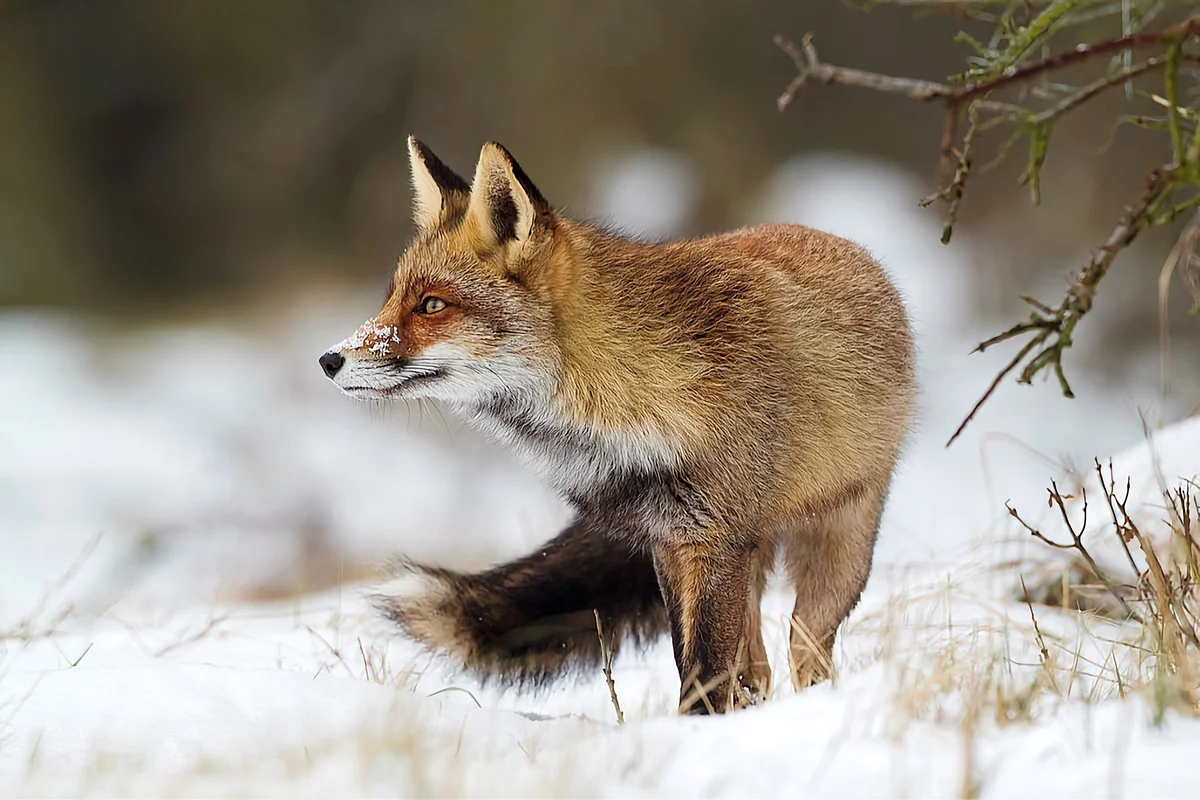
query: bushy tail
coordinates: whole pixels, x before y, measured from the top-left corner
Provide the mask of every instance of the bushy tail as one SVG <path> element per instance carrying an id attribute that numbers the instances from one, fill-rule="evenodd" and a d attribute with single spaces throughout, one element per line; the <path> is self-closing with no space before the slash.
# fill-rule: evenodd
<path id="1" fill-rule="evenodd" d="M 432 650 L 449 655 L 477 677 L 511 683 L 543 683 L 571 669 L 598 667 L 602 659 L 594 612 L 600 613 L 606 639 L 613 637 L 614 647 L 645 642 L 667 631 L 667 617 L 652 563 L 648 556 L 576 523 L 532 554 L 480 573 L 469 574 L 407 562 L 399 579 L 387 592 L 374 597 L 377 607 L 408 634 Z"/>

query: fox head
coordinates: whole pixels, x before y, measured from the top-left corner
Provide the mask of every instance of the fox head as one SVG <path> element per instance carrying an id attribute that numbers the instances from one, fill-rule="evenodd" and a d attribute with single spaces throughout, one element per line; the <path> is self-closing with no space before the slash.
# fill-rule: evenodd
<path id="1" fill-rule="evenodd" d="M 495 395 L 534 390 L 552 380 L 558 359 L 553 342 L 552 269 L 556 249 L 558 221 L 555 213 L 507 150 L 494 142 L 484 145 L 470 186 L 418 140 L 408 138 L 414 196 L 415 237 L 399 259 L 382 310 L 318 359 L 323 370 L 345 393 L 361 399 L 402 399 L 435 398 L 455 404 L 479 403 Z"/>

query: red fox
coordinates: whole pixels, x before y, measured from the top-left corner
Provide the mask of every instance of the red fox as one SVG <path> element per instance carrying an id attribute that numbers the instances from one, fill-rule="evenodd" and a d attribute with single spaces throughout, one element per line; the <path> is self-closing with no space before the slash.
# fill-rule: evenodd
<path id="1" fill-rule="evenodd" d="M 766 225 L 691 240 L 661 243 L 635 241 L 557 214 L 505 147 L 486 143 L 469 186 L 418 140 L 409 139 L 417 234 L 399 261 L 381 312 L 318 359 L 326 375 L 348 395 L 366 399 L 436 398 L 515 452 L 574 508 L 574 520 L 558 537 L 526 557 L 472 575 L 408 562 L 396 591 L 376 597 L 377 603 L 407 634 L 483 678 L 537 683 L 601 659 L 595 613 L 616 644 L 645 642 L 669 630 L 681 682 L 680 711 L 711 714 L 757 702 L 770 692 L 771 676 L 761 632 L 760 599 L 779 547 L 797 594 L 790 643 L 790 675 L 797 690 L 831 675 L 835 632 L 856 604 L 869 574 L 880 515 L 915 406 L 914 351 L 903 301 L 877 262 L 854 242 L 798 225 Z"/>

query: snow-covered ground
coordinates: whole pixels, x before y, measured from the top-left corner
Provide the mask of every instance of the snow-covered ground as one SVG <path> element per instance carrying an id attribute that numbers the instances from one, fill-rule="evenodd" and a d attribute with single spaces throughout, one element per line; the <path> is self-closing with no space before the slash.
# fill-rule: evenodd
<path id="1" fill-rule="evenodd" d="M 0 794 L 713 796 L 1188 796 L 1196 793 L 1186 757 L 1200 746 L 1200 723 L 1169 712 L 1163 720 L 1151 698 L 1124 689 L 1115 674 L 1131 654 L 1117 643 L 1130 632 L 1112 622 L 1039 607 L 1036 618 L 1054 664 L 1044 666 L 1028 607 L 1014 600 L 1021 574 L 1004 564 L 1052 563 L 1056 553 L 1021 533 L 1003 506 L 1009 500 L 1049 535 L 1064 535 L 1043 491 L 1051 478 L 1074 487 L 1092 461 L 1133 447 L 1114 467 L 1136 483 L 1132 509 L 1149 532 L 1163 526 L 1154 465 L 1169 483 L 1200 474 L 1200 422 L 1186 422 L 1159 432 L 1151 458 L 1139 418 L 1178 420 L 1194 388 L 1177 385 L 1179 407 L 1159 399 L 1153 371 L 1113 388 L 1076 375 L 1077 400 L 1007 384 L 958 443 L 946 451 L 944 441 L 1008 353 L 966 356 L 973 341 L 994 331 L 968 316 L 969 231 L 958 231 L 951 249 L 938 244 L 938 219 L 914 206 L 922 187 L 885 166 L 826 157 L 787 164 L 746 218 L 801 221 L 858 239 L 879 255 L 909 298 L 920 339 L 922 415 L 882 525 L 877 570 L 838 647 L 838 680 L 797 695 L 782 687 L 768 704 L 721 719 L 680 719 L 672 714 L 677 680 L 667 644 L 619 658 L 613 671 L 628 724 L 618 726 L 600 673 L 535 694 L 503 693 L 455 674 L 374 619 L 361 596 L 394 553 L 469 569 L 519 554 L 554 533 L 567 512 L 505 456 L 431 407 L 378 411 L 341 398 L 320 374 L 315 357 L 374 310 L 375 297 L 299 297 L 287 309 L 141 330 L 112 329 L 99 322 L 29 312 L 0 319 Z M 787 682 L 783 643 L 789 598 L 773 588 L 764 617 L 779 684 Z M 623 207 L 654 192 L 616 190 Z"/>

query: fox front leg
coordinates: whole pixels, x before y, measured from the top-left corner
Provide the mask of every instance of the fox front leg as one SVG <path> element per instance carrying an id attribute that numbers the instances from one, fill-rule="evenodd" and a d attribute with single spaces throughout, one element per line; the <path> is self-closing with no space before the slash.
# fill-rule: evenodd
<path id="1" fill-rule="evenodd" d="M 668 613 L 675 657 L 681 680 L 680 712 L 691 714 L 722 713 L 742 704 L 740 667 L 751 644 L 744 639 L 754 568 L 754 548 L 721 542 L 706 541 L 685 543 L 663 542 L 653 548 L 655 569 Z"/>

